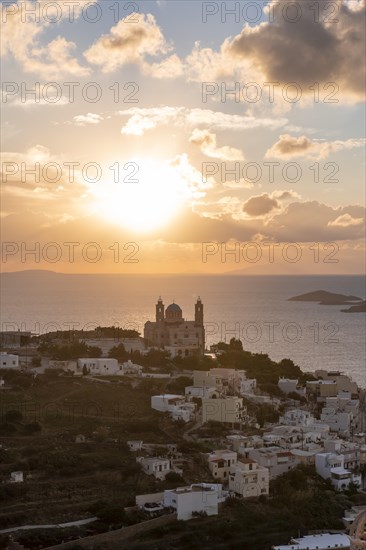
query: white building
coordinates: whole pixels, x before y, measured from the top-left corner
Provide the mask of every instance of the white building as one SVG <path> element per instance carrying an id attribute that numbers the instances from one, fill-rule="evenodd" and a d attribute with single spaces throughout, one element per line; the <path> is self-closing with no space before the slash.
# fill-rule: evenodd
<path id="1" fill-rule="evenodd" d="M 204 424 L 209 421 L 213 421 L 225 423 L 239 423 L 244 421 L 246 416 L 246 407 L 243 406 L 243 398 L 232 396 L 224 398 L 214 398 L 210 399 L 206 398 L 202 398 L 202 420 Z"/>
<path id="2" fill-rule="evenodd" d="M 279 418 L 279 423 L 284 425 L 291 426 L 308 427 L 313 425 L 316 421 L 313 415 L 308 411 L 300 409 L 292 409 L 286 411 L 283 416 Z"/>
<path id="3" fill-rule="evenodd" d="M 269 471 L 266 467 L 260 466 L 255 460 L 243 458 L 235 466 L 229 476 L 229 490 L 245 498 L 256 497 L 269 494 Z"/>
<path id="4" fill-rule="evenodd" d="M 127 441 L 127 445 L 130 451 L 134 452 L 142 450 L 143 442 L 142 440 L 129 440 L 131 441 Z"/>
<path id="5" fill-rule="evenodd" d="M 257 380 L 255 379 L 249 379 L 245 377 L 242 377 L 240 381 L 239 391 L 240 395 L 254 394 L 257 386 Z"/>
<path id="6" fill-rule="evenodd" d="M 251 450 L 248 454 L 248 458 L 256 461 L 259 465 L 268 469 L 270 479 L 273 479 L 285 473 L 294 468 L 299 464 L 299 460 L 291 451 L 280 448 L 282 447 L 274 446 Z"/>
<path id="7" fill-rule="evenodd" d="M 134 363 L 130 360 L 128 360 L 120 365 L 120 369 L 118 373 L 120 375 L 127 375 L 140 376 L 142 375 L 143 367 L 139 365 Z"/>
<path id="8" fill-rule="evenodd" d="M 215 388 L 220 391 L 223 389 L 223 380 L 221 375 L 215 374 L 214 373 L 212 368 L 211 371 L 196 371 L 198 370 L 193 371 L 193 387 L 210 388 Z"/>
<path id="9" fill-rule="evenodd" d="M 84 370 L 86 369 L 90 375 L 114 375 L 120 370 L 117 359 L 111 358 L 79 358 L 78 361 L 78 367 Z"/>
<path id="10" fill-rule="evenodd" d="M 217 389 L 215 387 L 197 386 L 187 386 L 185 389 L 185 395 L 187 396 L 201 398 L 211 398 L 214 396 L 219 397 L 219 393 Z"/>
<path id="11" fill-rule="evenodd" d="M 263 439 L 259 436 L 255 435 L 251 436 L 245 436 L 236 434 L 226 436 L 227 441 L 234 451 L 241 455 L 247 456 L 247 453 L 251 450 L 263 447 Z"/>
<path id="12" fill-rule="evenodd" d="M 338 454 L 343 456 L 344 462 L 344 468 L 349 470 L 353 470 L 357 469 L 366 463 L 366 445 L 358 443 L 355 443 L 338 439 L 339 440 L 326 440 L 324 443 L 324 447 L 323 452 L 330 453 Z"/>
<path id="13" fill-rule="evenodd" d="M 301 538 L 293 538 L 288 545 L 273 546 L 273 550 L 337 550 L 341 549 L 348 550 L 350 549 L 350 540 L 348 536 L 344 534 L 318 534 L 303 537 Z"/>
<path id="14" fill-rule="evenodd" d="M 141 464 L 143 471 L 148 475 L 153 475 L 156 479 L 160 480 L 164 480 L 167 474 L 170 470 L 170 460 L 164 458 L 156 457 L 139 457 L 135 460 Z"/>
<path id="15" fill-rule="evenodd" d="M 213 368 L 208 371 L 194 371 L 194 381 L 193 385 L 196 387 L 207 388 L 216 388 L 221 393 L 233 393 L 241 395 L 252 394 L 255 392 L 256 386 L 256 379 L 247 379 L 246 374 L 244 370 L 240 370 L 225 368 Z"/>
<path id="16" fill-rule="evenodd" d="M 24 480 L 23 472 L 21 471 L 15 471 L 11 473 L 10 480 L 11 483 L 22 483 Z"/>
<path id="17" fill-rule="evenodd" d="M 329 479 L 336 490 L 346 490 L 351 483 L 360 487 L 362 479 L 361 475 L 355 474 L 350 470 L 346 469 L 344 466 L 344 456 L 341 454 L 332 453 L 328 452 L 329 453 L 318 453 L 315 458 L 316 473 L 325 479 Z"/>
<path id="18" fill-rule="evenodd" d="M 0 368 L 13 369 L 19 368 L 19 355 L 9 354 L 5 352 L 0 352 Z"/>
<path id="19" fill-rule="evenodd" d="M 358 399 L 352 399 L 350 392 L 346 392 L 339 394 L 335 397 L 327 397 L 325 401 L 325 405 L 322 410 L 321 415 L 321 421 L 329 425 L 331 431 L 333 431 L 339 434 L 348 434 L 352 426 L 356 431 L 358 427 L 359 401 Z"/>
<path id="20" fill-rule="evenodd" d="M 163 412 L 169 412 L 174 420 L 183 420 L 184 422 L 188 422 L 193 419 L 196 407 L 195 403 L 187 402 L 185 396 L 181 395 L 169 394 L 165 394 L 161 395 L 151 396 L 151 407 L 156 410 Z"/>
<path id="21" fill-rule="evenodd" d="M 337 388 L 338 392 L 350 392 L 351 394 L 358 395 L 358 388 L 356 383 L 348 376 L 339 371 L 334 371 L 316 370 L 315 373 L 316 376 L 321 379 L 331 381 L 337 384 Z"/>
<path id="22" fill-rule="evenodd" d="M 233 451 L 227 450 L 215 450 L 207 455 L 207 459 L 209 468 L 212 475 L 215 479 L 227 483 L 229 479 L 229 475 L 237 463 L 237 453 Z"/>
<path id="23" fill-rule="evenodd" d="M 218 515 L 218 504 L 227 498 L 222 491 L 222 486 L 219 484 L 209 484 L 203 483 L 201 484 L 196 484 L 186 487 L 182 487 L 172 490 L 164 490 L 164 506 L 174 508 L 176 511 L 178 520 L 190 520 L 197 514 L 203 513 L 209 516 Z"/>

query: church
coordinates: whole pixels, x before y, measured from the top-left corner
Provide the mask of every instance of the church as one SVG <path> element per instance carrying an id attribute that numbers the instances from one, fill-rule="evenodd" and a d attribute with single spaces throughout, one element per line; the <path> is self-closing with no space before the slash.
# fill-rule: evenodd
<path id="1" fill-rule="evenodd" d="M 184 320 L 182 310 L 178 304 L 172 303 L 166 309 L 160 296 L 156 306 L 156 318 L 155 322 L 147 321 L 144 326 L 144 337 L 148 346 L 164 349 L 170 352 L 172 357 L 179 356 L 185 357 L 200 354 L 204 354 L 205 348 L 205 333 L 204 328 L 203 305 L 199 297 L 195 305 L 195 319 L 191 321 Z"/>

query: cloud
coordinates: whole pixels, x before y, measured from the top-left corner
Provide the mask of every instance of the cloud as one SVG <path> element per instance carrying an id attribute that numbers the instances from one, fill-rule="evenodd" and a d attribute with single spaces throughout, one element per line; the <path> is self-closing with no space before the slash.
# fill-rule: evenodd
<path id="1" fill-rule="evenodd" d="M 364 221 L 364 218 L 354 218 L 349 214 L 348 213 L 337 217 L 335 220 L 328 222 L 327 226 L 332 227 L 341 227 L 358 226 L 363 225 Z"/>
<path id="2" fill-rule="evenodd" d="M 282 15 L 287 7 L 289 17 L 294 17 L 292 2 L 285 0 L 279 4 L 276 0 L 272 0 L 265 8 L 274 12 L 274 21 L 270 23 L 263 22 L 253 27 L 246 25 L 240 33 L 226 44 L 226 52 L 236 59 L 251 61 L 268 81 L 282 84 L 293 82 L 300 86 L 304 92 L 312 93 L 309 88 L 315 83 L 335 82 L 341 90 L 358 99 L 363 98 L 365 87 L 365 64 L 364 60 L 365 42 L 364 23 L 365 1 L 356 3 L 336 2 L 338 23 L 331 23 L 327 17 L 320 17 L 320 21 L 314 22 L 314 13 L 310 8 L 307 0 L 299 0 L 295 3 L 301 11 L 301 15 L 296 22 L 291 22 Z"/>
<path id="3" fill-rule="evenodd" d="M 254 196 L 249 199 L 244 203 L 243 207 L 243 211 L 250 216 L 255 217 L 263 216 L 268 214 L 275 209 L 279 208 L 279 205 L 276 199 L 272 198 L 266 193 L 259 196 Z"/>
<path id="4" fill-rule="evenodd" d="M 81 198 L 86 199 L 87 186 L 81 172 L 80 164 L 73 166 L 61 155 L 55 155 L 45 146 L 38 144 L 23 152 L 4 152 L 1 156 L 1 176 L 3 197 L 15 210 L 32 205 L 38 205 L 47 200 L 49 204 L 48 211 L 56 210 Z"/>
<path id="5" fill-rule="evenodd" d="M 132 108 L 117 112 L 121 116 L 128 116 L 128 120 L 121 130 L 122 134 L 141 136 L 147 131 L 165 125 L 172 124 L 181 128 L 185 125 L 189 127 L 208 126 L 212 129 L 241 131 L 247 129 L 261 128 L 276 129 L 285 126 L 288 121 L 283 118 L 257 118 L 252 116 L 234 115 L 208 109 L 177 107 L 163 106 L 165 107 L 139 108 Z"/>
<path id="6" fill-rule="evenodd" d="M 234 161 L 244 161 L 244 156 L 242 152 L 238 149 L 227 146 L 225 146 L 218 148 L 217 145 L 216 134 L 213 133 L 206 129 L 202 130 L 195 128 L 192 133 L 189 139 L 190 143 L 192 143 L 200 146 L 201 152 L 205 155 L 212 158 L 218 158 L 223 160 Z"/>
<path id="7" fill-rule="evenodd" d="M 94 113 L 88 113 L 85 115 L 77 115 L 73 117 L 73 123 L 77 126 L 81 126 L 90 125 L 88 124 L 96 125 L 103 121 L 104 119 L 102 116 Z"/>
<path id="8" fill-rule="evenodd" d="M 282 134 L 279 139 L 266 153 L 265 158 L 271 158 L 288 159 L 296 157 L 307 157 L 317 159 L 324 159 L 334 152 L 337 152 L 346 149 L 351 150 L 349 149 L 364 147 L 366 140 L 364 139 L 349 139 L 345 141 L 338 140 L 331 142 L 311 140 L 305 136 L 295 137 L 288 134 Z"/>
<path id="9" fill-rule="evenodd" d="M 175 53 L 169 57 L 159 62 L 149 64 L 149 63 L 143 61 L 142 67 L 143 73 L 148 76 L 159 79 L 167 79 L 178 78 L 184 74 L 184 66 L 182 62 L 179 57 Z"/>
<path id="10" fill-rule="evenodd" d="M 364 219 L 365 215 L 365 208 L 360 206 L 347 206 L 335 208 L 315 201 L 307 201 L 303 202 L 293 202 L 282 212 L 272 218 L 267 224 L 266 229 L 273 237 L 279 241 L 298 242 L 322 242 L 342 240 L 351 240 L 364 239 L 364 224 L 353 224 L 341 225 L 345 220 L 349 220 L 349 217 L 356 219 Z M 334 224 L 334 220 L 341 217 L 341 224 Z"/>
<path id="11" fill-rule="evenodd" d="M 41 35 L 51 24 L 45 17 L 39 16 L 39 22 L 32 16 L 25 17 L 25 10 L 31 11 L 44 4 L 45 0 L 39 0 L 35 3 L 28 0 L 1 7 L 1 17 L 7 22 L 2 26 L 1 39 L 1 57 L 12 56 L 26 73 L 35 73 L 48 80 L 57 80 L 67 75 L 77 76 L 81 77 L 90 74 L 90 69 L 80 65 L 78 61 L 73 55 L 76 45 L 73 41 L 68 41 L 63 37 L 59 36 L 42 46 L 40 42 Z M 59 6 L 60 12 L 60 20 L 70 17 L 70 6 L 68 1 L 59 0 L 55 4 Z M 83 0 L 74 7 L 74 18 L 80 17 L 82 7 L 88 3 Z M 47 17 L 52 18 L 51 12 Z"/>
<path id="12" fill-rule="evenodd" d="M 143 69 L 149 72 L 154 76 L 154 70 L 145 60 L 145 56 L 152 56 L 165 55 L 171 50 L 171 46 L 166 41 L 160 28 L 156 23 L 154 16 L 150 14 L 139 15 L 138 24 L 127 24 L 124 20 L 120 20 L 117 25 L 111 28 L 110 33 L 102 36 L 87 50 L 83 53 L 89 63 L 100 66 L 104 73 L 112 72 L 127 64 L 138 64 Z M 177 56 L 173 56 L 154 66 L 159 78 L 173 76 L 177 76 L 177 66 L 179 61 Z"/>

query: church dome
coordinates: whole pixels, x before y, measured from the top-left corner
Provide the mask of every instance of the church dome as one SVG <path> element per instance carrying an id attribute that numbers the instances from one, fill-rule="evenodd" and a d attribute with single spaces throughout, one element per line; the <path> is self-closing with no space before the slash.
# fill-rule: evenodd
<path id="1" fill-rule="evenodd" d="M 179 305 L 174 303 L 172 303 L 166 308 L 166 312 L 178 313 L 182 311 Z"/>
<path id="2" fill-rule="evenodd" d="M 182 319 L 182 310 L 178 304 L 172 303 L 166 309 L 165 315 L 167 320 L 173 320 Z"/>

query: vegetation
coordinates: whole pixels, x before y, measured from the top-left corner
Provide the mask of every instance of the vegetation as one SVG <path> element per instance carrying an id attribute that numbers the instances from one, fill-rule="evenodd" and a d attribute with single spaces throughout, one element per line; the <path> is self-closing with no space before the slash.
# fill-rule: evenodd
<path id="1" fill-rule="evenodd" d="M 218 357 L 219 366 L 224 367 L 245 370 L 248 378 L 256 378 L 259 387 L 272 395 L 280 396 L 281 393 L 277 386 L 280 377 L 296 379 L 303 383 L 314 378 L 311 374 L 302 372 L 300 368 L 289 359 L 284 359 L 279 362 L 272 361 L 267 354 L 253 353 L 243 350 L 241 341 L 232 338 L 229 344 L 221 342 L 216 346 L 217 350 L 222 352 Z"/>
<path id="2" fill-rule="evenodd" d="M 48 342 L 44 342 L 39 345 L 38 351 L 53 360 L 75 360 L 81 357 L 101 357 L 102 353 L 101 348 L 94 346 L 88 346 L 85 342 L 73 341 L 67 344 L 60 344 Z"/>
<path id="3" fill-rule="evenodd" d="M 233 498 L 227 500 L 219 516 L 196 519 L 188 523 L 180 522 L 157 529 L 152 533 L 141 537 L 129 547 L 134 550 L 142 550 L 149 547 L 154 550 L 161 550 L 171 547 L 173 540 L 175 549 L 193 548 L 214 549 L 229 548 L 247 550 L 267 550 L 273 545 L 287 544 L 292 536 L 300 534 L 302 536 L 313 530 L 331 529 L 343 529 L 342 517 L 345 509 L 353 505 L 361 495 L 351 496 L 335 492 L 329 483 L 316 475 L 313 468 L 300 467 L 279 477 L 271 483 L 271 497 L 262 497 L 252 500 L 244 500 Z M 362 502 L 366 504 L 366 495 L 362 495 Z"/>

